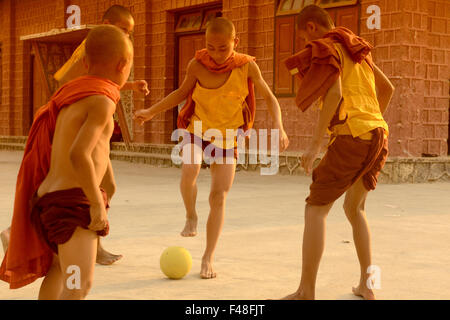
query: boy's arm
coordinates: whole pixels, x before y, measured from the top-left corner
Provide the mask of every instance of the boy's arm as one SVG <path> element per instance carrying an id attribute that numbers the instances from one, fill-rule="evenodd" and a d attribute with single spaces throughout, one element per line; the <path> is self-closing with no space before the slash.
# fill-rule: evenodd
<path id="1" fill-rule="evenodd" d="M 319 120 L 314 130 L 312 141 L 307 151 L 303 154 L 302 159 L 302 166 L 305 170 L 306 174 L 310 173 L 312 169 L 313 163 L 320 151 L 323 139 L 327 129 L 337 109 L 339 104 L 342 97 L 341 84 L 341 78 L 339 77 L 337 81 L 330 88 L 324 97 L 322 110 L 320 112 Z"/>
<path id="2" fill-rule="evenodd" d="M 115 104 L 111 100 L 104 96 L 92 96 L 85 99 L 84 103 L 90 105 L 86 109 L 88 110 L 86 118 L 77 135 L 70 149 L 70 161 L 76 173 L 76 181 L 81 187 L 86 196 L 90 202 L 91 222 L 89 229 L 94 230 L 102 230 L 106 225 L 107 220 L 106 215 L 106 211 L 103 199 L 96 176 L 94 162 L 92 158 L 92 153 L 100 138 L 107 124 L 111 119 L 115 111 Z M 96 161 L 109 161 L 109 159 L 96 159 Z"/>
<path id="3" fill-rule="evenodd" d="M 393 85 L 384 73 L 374 64 L 374 72 L 377 98 L 380 108 L 381 113 L 384 114 L 388 106 L 393 95 L 395 89 Z"/>
<path id="4" fill-rule="evenodd" d="M 116 185 L 112 166 L 111 161 L 110 159 L 109 161 L 107 169 L 107 170 L 100 185 L 100 187 L 104 189 L 107 194 L 108 204 L 115 193 L 116 189 Z"/>
<path id="5" fill-rule="evenodd" d="M 121 89 L 122 90 L 132 90 L 132 91 L 144 93 L 146 95 L 148 95 L 149 94 L 148 85 L 146 81 L 144 80 L 136 80 L 132 81 L 129 81 L 125 83 Z"/>
<path id="6" fill-rule="evenodd" d="M 83 61 L 83 56 L 82 56 L 71 65 L 70 66 L 66 72 L 58 82 L 60 86 L 61 86 L 68 82 L 81 76 L 83 76 L 87 74 L 87 70 Z"/>
<path id="7" fill-rule="evenodd" d="M 83 56 L 70 66 L 66 72 L 59 81 L 59 87 L 70 81 L 79 77 L 87 74 L 87 70 L 84 62 L 83 61 Z M 145 80 L 136 80 L 134 81 L 130 81 L 125 83 L 121 90 L 132 90 L 138 92 L 144 93 L 145 95 L 149 95 L 148 85 Z"/>
<path id="8" fill-rule="evenodd" d="M 161 112 L 168 110 L 176 106 L 184 100 L 188 95 L 194 87 L 197 81 L 196 72 L 196 65 L 198 62 L 194 59 L 192 59 L 187 66 L 187 70 L 185 78 L 183 82 L 180 87 L 171 93 L 162 100 L 149 108 L 139 110 L 134 113 L 134 119 L 138 121 L 142 126 L 145 121 L 151 120 L 155 115 Z"/>
<path id="9" fill-rule="evenodd" d="M 289 141 L 285 132 L 282 121 L 281 109 L 278 101 L 263 78 L 260 70 L 257 64 L 253 61 L 249 62 L 248 77 L 251 79 L 259 93 L 261 93 L 266 102 L 268 109 L 275 124 L 274 123 L 275 128 L 280 130 L 280 152 L 284 151 L 289 145 Z"/>

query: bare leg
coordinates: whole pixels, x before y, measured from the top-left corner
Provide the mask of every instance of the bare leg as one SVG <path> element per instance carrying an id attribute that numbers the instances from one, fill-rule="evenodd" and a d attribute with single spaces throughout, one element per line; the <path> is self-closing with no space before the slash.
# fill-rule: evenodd
<path id="1" fill-rule="evenodd" d="M 366 199 L 368 192 L 365 188 L 361 179 L 360 179 L 347 191 L 344 204 L 344 209 L 347 217 L 352 226 L 353 232 L 353 237 L 361 269 L 361 273 L 358 287 L 352 288 L 353 293 L 358 296 L 360 296 L 367 300 L 374 300 L 375 296 L 372 289 L 367 287 L 367 281 L 370 276 L 367 272 L 368 267 L 371 265 L 371 249 L 370 232 L 364 208 Z"/>
<path id="2" fill-rule="evenodd" d="M 325 237 L 326 217 L 333 204 L 322 206 L 313 206 L 306 203 L 305 212 L 305 224 L 303 237 L 302 256 L 302 272 L 300 286 L 296 292 L 282 299 L 293 299 L 306 300 L 315 299 L 315 289 L 316 279 L 321 257 L 323 253 L 325 244 Z"/>
<path id="3" fill-rule="evenodd" d="M 95 257 L 96 257 L 98 237 L 94 231 L 77 227 L 74 233 L 69 241 L 63 244 L 58 246 L 59 257 L 63 281 L 63 290 L 60 299 L 65 300 L 80 300 L 86 297 L 92 285 L 94 277 Z M 67 268 L 74 267 L 79 270 L 79 281 L 80 287 L 78 288 L 69 287 L 67 282 L 75 284 L 71 281 L 76 276 L 77 272 Z"/>
<path id="4" fill-rule="evenodd" d="M 211 176 L 212 174 L 211 190 L 209 198 L 210 206 L 210 212 L 207 224 L 207 245 L 202 260 L 201 272 L 200 273 L 201 277 L 205 279 L 215 278 L 217 274 L 213 271 L 212 264 L 214 257 L 214 252 L 224 223 L 225 207 L 226 197 L 232 185 L 234 179 L 236 164 L 219 164 L 213 163 L 211 166 Z"/>
<path id="5" fill-rule="evenodd" d="M 7 248 L 9 244 L 10 232 L 11 230 L 9 226 L 8 228 L 4 230 L 0 233 L 0 237 L 2 242 L 4 253 L 6 253 Z"/>
<path id="6" fill-rule="evenodd" d="M 62 292 L 63 288 L 63 279 L 61 269 L 60 270 L 59 258 L 56 254 L 53 257 L 52 265 L 49 271 L 42 282 L 41 285 L 38 298 L 40 300 L 58 300 Z"/>
<path id="7" fill-rule="evenodd" d="M 96 260 L 97 263 L 103 265 L 110 265 L 119 260 L 124 256 L 119 254 L 120 255 L 113 254 L 105 250 L 101 244 L 100 237 L 98 237 L 97 251 Z"/>
<path id="8" fill-rule="evenodd" d="M 180 185 L 180 189 L 186 211 L 186 223 L 184 228 L 180 234 L 184 237 L 192 237 L 197 235 L 197 228 L 198 218 L 196 210 L 197 186 L 197 178 L 199 174 L 201 166 L 202 152 L 201 148 L 193 144 L 185 146 L 183 150 L 183 161 Z"/>

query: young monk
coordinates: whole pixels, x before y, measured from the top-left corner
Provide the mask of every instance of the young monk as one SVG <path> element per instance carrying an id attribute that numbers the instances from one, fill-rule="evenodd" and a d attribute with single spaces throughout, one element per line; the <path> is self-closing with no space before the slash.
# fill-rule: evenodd
<path id="1" fill-rule="evenodd" d="M 236 138 L 226 136 L 226 129 L 239 129 L 248 130 L 253 124 L 255 109 L 253 84 L 263 96 L 275 123 L 275 127 L 280 130 L 280 150 L 283 151 L 288 145 L 288 140 L 283 128 L 279 104 L 262 77 L 254 58 L 234 51 L 239 41 L 236 35 L 233 23 L 225 18 L 221 17 L 213 19 L 208 25 L 206 31 L 206 48 L 197 52 L 194 59 L 189 62 L 186 76 L 181 86 L 161 101 L 150 108 L 135 112 L 135 119 L 141 123 L 149 120 L 159 113 L 174 107 L 187 98 L 187 103 L 180 112 L 178 120 L 178 128 L 187 128 L 187 133 L 184 138 L 188 141 L 183 148 L 183 161 L 180 188 L 186 210 L 186 223 L 181 235 L 186 237 L 195 236 L 197 232 L 197 214 L 196 209 L 197 179 L 201 166 L 202 150 L 212 149 L 211 156 L 213 160 L 211 166 L 211 189 L 209 197 L 210 211 L 207 226 L 207 244 L 202 260 L 200 275 L 205 279 L 216 278 L 216 273 L 212 267 L 215 250 L 224 221 L 226 197 L 233 183 L 236 165 Z M 220 139 L 218 134 L 213 139 L 203 134 L 209 129 L 217 129 L 224 139 Z M 200 132 L 196 132 L 194 122 L 200 123 Z"/>
<path id="2" fill-rule="evenodd" d="M 85 54 L 85 48 L 86 38 L 74 52 L 71 57 L 54 75 L 60 86 L 71 80 L 87 74 L 83 61 Z M 134 19 L 130 11 L 126 8 L 120 5 L 114 5 L 106 10 L 102 18 L 102 24 L 110 24 L 116 26 L 125 32 L 129 37 L 134 30 Z M 97 263 L 104 265 L 110 265 L 123 257 L 119 255 L 112 254 L 104 249 L 101 245 L 99 237 L 97 257 L 96 256 Z M 137 92 L 143 92 L 146 96 L 149 92 L 146 80 L 137 80 L 126 83 L 121 90 L 133 90 Z M 104 187 L 108 195 L 108 201 L 110 201 L 115 192 L 116 186 L 112 183 L 113 179 L 107 174 L 104 183 Z M 10 227 L 0 233 L 0 237 L 5 253 L 9 240 Z"/>
<path id="3" fill-rule="evenodd" d="M 320 97 L 322 105 L 318 122 L 315 128 L 311 144 L 302 157 L 302 165 L 306 172 L 310 173 L 314 162 L 321 149 L 324 135 L 328 127 L 331 133 L 328 150 L 318 166 L 313 172 L 310 194 L 306 200 L 303 243 L 302 273 L 299 289 L 285 299 L 314 299 L 316 278 L 325 242 L 325 219 L 335 200 L 345 193 L 344 211 L 353 229 L 353 236 L 361 270 L 359 285 L 353 288 L 353 293 L 366 299 L 375 299 L 369 279 L 368 268 L 372 265 L 371 254 L 370 234 L 365 211 L 365 201 L 369 190 L 375 189 L 378 175 L 384 164 L 388 153 L 387 144 L 388 127 L 382 116 L 388 105 L 393 94 L 394 88 L 388 79 L 372 61 L 370 53 L 371 45 L 344 27 L 335 28 L 331 19 L 327 12 L 318 6 L 312 5 L 305 7 L 298 16 L 297 27 L 300 35 L 307 43 L 305 49 L 286 60 L 286 64 L 291 73 L 297 73 L 301 81 L 296 101 L 303 112 Z"/>
<path id="4" fill-rule="evenodd" d="M 85 54 L 85 44 L 86 40 L 84 40 L 73 53 L 69 60 L 54 74 L 54 78 L 61 85 L 80 76 L 85 75 L 87 71 L 84 67 L 82 58 Z M 121 29 L 130 37 L 133 32 L 135 23 L 132 14 L 127 8 L 120 5 L 114 5 L 107 9 L 102 18 L 102 24 L 111 24 Z M 120 90 L 133 90 L 137 92 L 141 92 L 147 95 L 149 92 L 147 82 L 144 80 L 128 81 Z"/>
<path id="5" fill-rule="evenodd" d="M 104 25 L 91 30 L 86 41 L 86 55 L 83 59 L 88 70 L 88 75 L 80 77 L 65 84 L 53 95 L 49 103 L 38 110 L 28 137 L 24 156 L 18 176 L 11 232 L 10 243 L 0 269 L 0 279 L 10 283 L 10 289 L 19 288 L 28 284 L 40 277 L 45 276 L 40 288 L 39 299 L 84 299 L 92 286 L 98 237 L 107 235 L 109 230 L 106 210 L 108 196 L 101 187 L 107 173 L 113 179 L 111 163 L 109 157 L 109 143 L 113 130 L 113 115 L 120 96 L 120 89 L 128 79 L 133 59 L 133 48 L 130 40 L 118 27 Z"/>

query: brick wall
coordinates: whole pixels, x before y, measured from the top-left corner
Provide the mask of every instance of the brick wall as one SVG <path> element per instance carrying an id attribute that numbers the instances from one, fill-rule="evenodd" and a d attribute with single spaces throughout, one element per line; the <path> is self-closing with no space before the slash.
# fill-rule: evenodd
<path id="1" fill-rule="evenodd" d="M 447 144 L 449 117 L 449 103 L 450 61 L 450 1 L 442 0 L 440 1 L 428 1 L 427 38 L 428 46 L 425 56 L 426 69 L 425 78 L 425 103 L 422 115 L 421 115 L 424 125 L 427 129 L 427 136 L 422 146 L 423 152 L 441 154 L 445 154 L 447 150 Z"/>
<path id="2" fill-rule="evenodd" d="M 390 143 L 391 155 L 398 156 L 419 156 L 423 153 L 447 155 L 449 92 L 448 87 L 450 76 L 448 67 L 450 52 L 449 34 L 450 30 L 450 2 L 445 0 L 438 1 L 414 0 L 395 0 L 373 1 L 363 0 L 361 10 L 361 35 L 375 45 L 373 55 L 375 63 L 382 69 L 395 85 L 396 89 L 392 102 L 385 116 L 390 127 Z M 366 23 L 368 15 L 366 11 L 368 6 L 374 4 L 381 8 L 381 30 L 368 30 Z"/>
<path id="3" fill-rule="evenodd" d="M 119 4 L 129 7 L 135 18 L 134 43 L 135 47 L 134 78 L 148 80 L 151 93 L 146 98 L 139 94 L 134 94 L 134 105 L 136 109 L 147 107 L 162 99 L 174 89 L 176 67 L 174 26 L 176 14 L 182 10 L 222 3 L 223 14 L 235 23 L 240 42 L 238 50 L 256 56 L 258 64 L 267 83 L 272 87 L 274 76 L 274 32 L 276 0 L 225 0 L 221 1 L 201 0 L 59 0 L 55 1 L 35 0 L 0 0 L 0 41 L 2 45 L 2 84 L 0 114 L 0 135 L 25 135 L 30 125 L 30 48 L 28 43 L 19 40 L 20 36 L 64 27 L 66 18 L 65 9 L 70 3 L 81 6 L 81 24 L 98 24 L 104 11 L 113 4 Z M 390 107 L 385 115 L 390 127 L 391 156 L 419 156 L 423 153 L 447 154 L 449 108 L 450 20 L 450 0 L 361 0 L 360 30 L 362 36 L 368 39 L 375 47 L 373 54 L 375 62 L 389 77 L 397 88 Z M 318 111 L 312 108 L 302 114 L 295 105 L 293 97 L 279 98 L 285 126 L 291 142 L 289 150 L 304 150 L 310 141 L 314 123 L 318 116 Z M 169 143 L 174 121 L 171 109 L 142 127 L 134 126 L 135 142 Z M 255 128 L 269 128 L 273 125 L 263 98 L 258 92 Z M 381 30 L 368 30 L 366 24 L 367 17 L 366 8 L 374 3 L 381 8 Z"/>
<path id="4" fill-rule="evenodd" d="M 273 84 L 273 75 L 274 71 L 273 67 L 274 51 L 273 47 L 274 43 L 274 19 L 275 5 L 273 0 L 245 0 L 241 1 L 225 1 L 229 4 L 228 11 L 224 6 L 223 15 L 232 20 L 235 25 L 237 34 L 240 40 L 237 50 L 256 57 L 256 61 L 264 78 L 271 88 Z M 257 107 L 254 128 L 256 129 L 272 127 L 270 115 L 264 100 L 258 91 L 256 93 Z"/>
<path id="5" fill-rule="evenodd" d="M 175 22 L 175 11 L 181 9 L 190 9 L 195 7 L 220 3 L 220 1 L 194 0 L 180 0 L 176 1 L 158 0 L 144 2 L 146 6 L 142 6 L 136 13 L 139 21 L 145 21 L 140 25 L 136 24 L 135 33 L 135 79 L 146 79 L 150 87 L 150 93 L 146 98 L 139 101 L 135 101 L 135 108 L 140 109 L 144 107 L 148 107 L 159 101 L 167 95 L 174 89 L 175 71 L 175 36 L 174 32 Z M 170 139 L 173 128 L 174 119 L 172 109 L 162 114 L 160 114 L 151 121 L 146 123 L 143 128 L 139 126 L 135 126 L 134 138 L 136 142 L 160 143 L 171 143 Z"/>

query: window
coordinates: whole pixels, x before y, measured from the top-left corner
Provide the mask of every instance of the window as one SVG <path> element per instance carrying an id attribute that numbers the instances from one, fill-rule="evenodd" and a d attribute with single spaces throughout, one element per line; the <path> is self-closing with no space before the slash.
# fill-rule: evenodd
<path id="1" fill-rule="evenodd" d="M 197 11 L 184 14 L 181 14 L 178 18 L 175 30 L 175 32 L 179 33 L 197 31 L 205 30 L 207 23 L 211 20 L 216 17 L 221 17 L 221 9 L 204 9 L 202 10 L 197 10 Z"/>
<path id="2" fill-rule="evenodd" d="M 209 10 L 205 12 L 203 21 L 201 29 L 204 30 L 205 30 L 208 23 L 213 19 L 217 17 L 221 17 L 222 16 L 221 9 L 212 9 L 214 10 Z"/>
<path id="3" fill-rule="evenodd" d="M 2 94 L 2 81 L 3 77 L 2 68 L 2 45 L 0 42 L 0 107 L 2 104 L 2 99 L 3 101 Z"/>
<path id="4" fill-rule="evenodd" d="M 200 30 L 202 23 L 202 16 L 201 12 L 196 13 L 186 14 L 180 16 L 175 30 L 177 32 L 183 32 Z"/>
<path id="5" fill-rule="evenodd" d="M 297 77 L 292 77 L 284 65 L 283 60 L 302 49 L 306 43 L 298 36 L 296 28 L 296 16 L 304 6 L 315 4 L 319 5 L 327 10 L 336 26 L 345 26 L 357 34 L 359 34 L 359 8 L 356 0 L 280 0 L 276 11 L 275 26 L 274 81 L 274 91 L 277 96 L 290 96 L 294 95 L 297 81 Z"/>
<path id="6" fill-rule="evenodd" d="M 322 0 L 318 1 L 318 3 L 320 6 L 324 8 L 339 7 L 350 5 L 355 5 L 357 2 L 357 0 Z"/>

